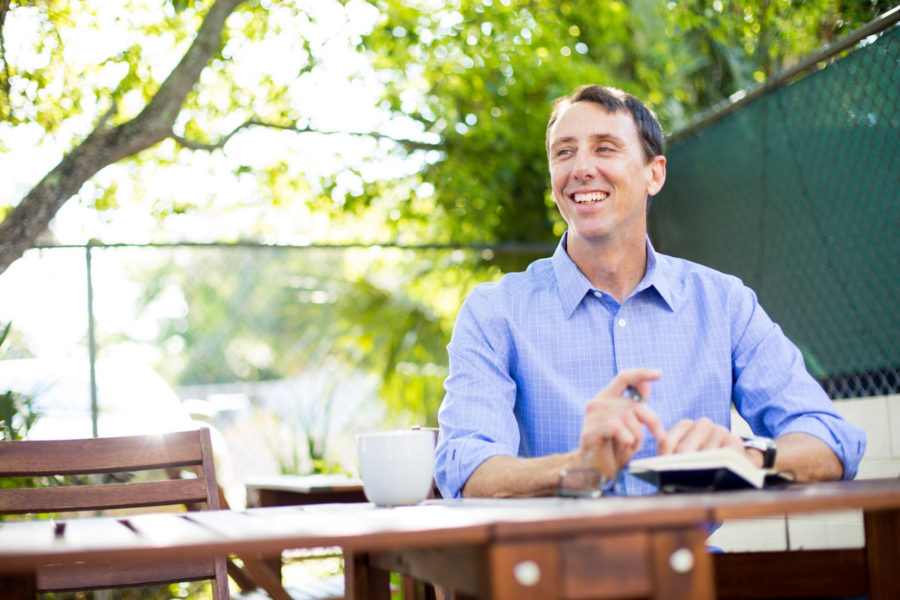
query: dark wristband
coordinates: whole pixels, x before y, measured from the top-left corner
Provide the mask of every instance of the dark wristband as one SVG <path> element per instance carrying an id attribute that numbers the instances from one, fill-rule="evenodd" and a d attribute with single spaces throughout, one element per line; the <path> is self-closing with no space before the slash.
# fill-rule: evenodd
<path id="1" fill-rule="evenodd" d="M 762 468 L 768 470 L 774 467 L 776 456 L 776 446 L 774 440 L 770 438 L 758 436 L 748 438 L 744 438 L 744 447 L 748 449 L 755 449 L 760 451 L 763 456 L 763 463 Z"/>

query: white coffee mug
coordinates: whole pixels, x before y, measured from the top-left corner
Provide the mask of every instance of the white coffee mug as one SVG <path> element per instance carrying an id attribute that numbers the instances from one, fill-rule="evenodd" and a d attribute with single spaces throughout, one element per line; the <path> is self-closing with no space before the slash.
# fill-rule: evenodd
<path id="1" fill-rule="evenodd" d="M 365 495 L 369 501 L 379 506 L 391 506 L 417 504 L 428 496 L 433 481 L 435 436 L 432 430 L 411 429 L 365 433 L 356 435 L 360 475 L 363 481 Z"/>

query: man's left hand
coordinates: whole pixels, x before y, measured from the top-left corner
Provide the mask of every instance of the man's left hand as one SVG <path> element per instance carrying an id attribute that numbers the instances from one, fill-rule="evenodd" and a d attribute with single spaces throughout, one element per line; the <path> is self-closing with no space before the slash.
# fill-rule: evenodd
<path id="1" fill-rule="evenodd" d="M 696 451 L 724 447 L 731 447 L 745 454 L 745 448 L 742 438 L 734 434 L 728 429 L 704 417 L 697 420 L 684 419 L 672 426 L 658 442 L 658 453 L 661 455 Z M 746 455 L 758 466 L 762 466 L 762 457 L 760 452 L 747 452 Z"/>

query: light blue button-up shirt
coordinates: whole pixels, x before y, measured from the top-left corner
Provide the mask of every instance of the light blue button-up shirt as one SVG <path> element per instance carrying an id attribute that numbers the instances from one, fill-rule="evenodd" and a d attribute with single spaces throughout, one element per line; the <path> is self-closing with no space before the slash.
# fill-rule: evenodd
<path id="1" fill-rule="evenodd" d="M 824 441 L 843 462 L 845 480 L 854 477 L 865 448 L 865 432 L 842 419 L 819 384 L 808 374 L 800 351 L 762 309 L 753 291 L 737 278 L 691 262 L 656 253 L 649 242 L 646 275 L 623 304 L 592 285 L 567 255 L 564 236 L 552 257 L 535 261 L 525 272 L 507 274 L 496 282 L 479 284 L 469 295 L 460 310 L 448 350 L 451 367 L 445 385 L 446 394 L 439 412 L 440 434 L 436 451 L 436 480 L 444 497 L 458 497 L 472 472 L 491 455 L 532 457 L 572 451 L 578 447 L 586 403 L 622 369 L 641 367 L 661 368 L 662 378 L 653 383 L 648 402 L 667 429 L 681 419 L 706 417 L 729 428 L 732 402 L 757 435 L 775 437 L 793 432 L 808 433 Z M 656 491 L 654 487 L 627 475 L 618 490 L 632 495 Z M 644 445 L 634 458 L 657 455 L 656 440 L 645 430 Z"/>

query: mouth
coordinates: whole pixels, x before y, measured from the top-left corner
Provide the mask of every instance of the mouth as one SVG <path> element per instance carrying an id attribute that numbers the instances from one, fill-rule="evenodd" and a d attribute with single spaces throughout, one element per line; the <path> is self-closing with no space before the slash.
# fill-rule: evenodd
<path id="1" fill-rule="evenodd" d="M 609 193 L 605 192 L 593 191 L 595 192 L 577 193 L 573 194 L 572 199 L 575 203 L 585 205 L 598 203 L 609 197 Z"/>

